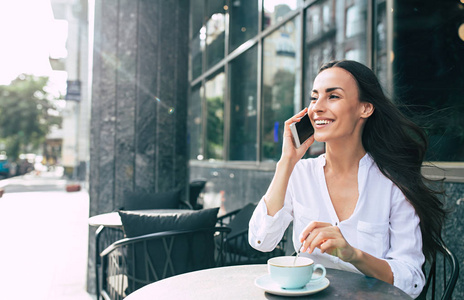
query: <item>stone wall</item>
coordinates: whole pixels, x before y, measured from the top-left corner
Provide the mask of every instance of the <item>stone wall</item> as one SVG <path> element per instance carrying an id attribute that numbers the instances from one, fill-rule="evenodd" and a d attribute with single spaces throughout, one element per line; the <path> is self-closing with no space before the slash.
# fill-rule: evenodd
<path id="1" fill-rule="evenodd" d="M 188 79 L 188 64 L 189 0 L 97 0 L 95 4 L 95 24 L 92 96 L 90 162 L 89 180 L 90 216 L 113 211 L 121 206 L 123 196 L 125 191 L 163 192 L 179 187 L 187 194 L 188 173 L 186 142 Z M 88 291 L 95 292 L 94 279 L 94 233 L 96 228 L 90 228 L 89 241 Z"/>

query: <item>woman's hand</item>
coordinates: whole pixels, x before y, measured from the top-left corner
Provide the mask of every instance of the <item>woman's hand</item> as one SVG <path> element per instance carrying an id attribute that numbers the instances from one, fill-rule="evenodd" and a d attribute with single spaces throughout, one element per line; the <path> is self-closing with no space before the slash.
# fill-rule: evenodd
<path id="1" fill-rule="evenodd" d="M 290 128 L 290 124 L 297 122 L 299 122 L 302 117 L 306 114 L 308 109 L 306 108 L 301 111 L 286 121 L 285 122 L 283 138 L 283 142 L 282 157 L 290 160 L 295 164 L 302 158 L 308 149 L 314 141 L 314 136 L 312 136 L 301 145 L 298 149 L 296 148 L 293 140 L 293 136 Z"/>
<path id="2" fill-rule="evenodd" d="M 327 253 L 331 255 L 336 256 L 346 262 L 354 262 L 357 258 L 357 249 L 353 248 L 344 238 L 339 228 L 329 223 L 313 221 L 307 226 L 300 235 L 300 242 L 303 243 L 301 251 L 304 252 L 312 253 L 316 247 L 320 249 L 322 253 Z"/>

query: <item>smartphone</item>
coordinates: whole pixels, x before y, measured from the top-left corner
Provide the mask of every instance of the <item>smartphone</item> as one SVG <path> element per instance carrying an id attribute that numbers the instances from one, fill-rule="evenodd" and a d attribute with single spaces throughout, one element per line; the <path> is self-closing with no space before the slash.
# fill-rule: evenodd
<path id="1" fill-rule="evenodd" d="M 314 129 L 309 118 L 308 114 L 306 114 L 299 120 L 301 121 L 290 124 L 290 127 L 293 137 L 296 148 L 299 148 L 310 136 L 314 134 Z"/>

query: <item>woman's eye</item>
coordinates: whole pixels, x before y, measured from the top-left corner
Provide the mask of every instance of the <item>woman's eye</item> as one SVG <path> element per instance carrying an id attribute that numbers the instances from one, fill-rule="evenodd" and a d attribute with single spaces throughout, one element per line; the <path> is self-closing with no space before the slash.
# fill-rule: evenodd
<path id="1" fill-rule="evenodd" d="M 329 96 L 329 99 L 337 99 L 341 97 L 338 96 L 333 94 Z"/>
<path id="2" fill-rule="evenodd" d="M 310 99 L 310 101 L 316 101 L 317 99 L 317 97 L 311 96 Z"/>

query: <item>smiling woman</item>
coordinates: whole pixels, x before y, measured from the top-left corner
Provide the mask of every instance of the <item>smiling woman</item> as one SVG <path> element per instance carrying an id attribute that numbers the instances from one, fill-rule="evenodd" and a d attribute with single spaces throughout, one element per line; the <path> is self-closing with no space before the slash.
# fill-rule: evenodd
<path id="1" fill-rule="evenodd" d="M 426 180 L 420 172 L 427 145 L 425 132 L 403 116 L 390 100 L 386 98 L 376 76 L 369 68 L 355 61 L 341 60 L 323 65 L 314 81 L 309 108 L 300 112 L 285 122 L 284 145 L 273 179 L 266 193 L 258 205 L 250 222 L 249 233 L 249 242 L 255 248 L 262 251 L 271 251 L 280 240 L 290 222 L 294 220 L 293 231 L 293 240 L 295 251 L 301 250 L 301 255 L 310 257 L 327 267 L 347 270 L 367 275 L 395 285 L 413 297 L 418 297 L 425 283 L 421 268 L 426 257 L 431 259 L 442 243 L 441 230 L 445 214 L 443 207 L 437 196 L 441 192 L 432 190 L 425 185 Z M 315 129 L 315 134 L 297 149 L 292 145 L 290 125 L 307 113 Z M 326 143 L 326 153 L 316 158 L 301 159 L 315 140 Z"/>
<path id="2" fill-rule="evenodd" d="M 352 75 L 347 71 L 341 68 L 334 68 L 319 74 L 316 78 L 311 95 L 311 103 L 309 107 L 309 114 L 316 128 L 315 135 L 315 139 L 320 142 L 326 142 L 330 139 L 343 137 L 348 138 L 352 145 L 360 145 L 362 129 L 367 119 L 372 113 L 374 108 L 372 104 L 368 102 L 360 102 L 356 82 Z"/>

